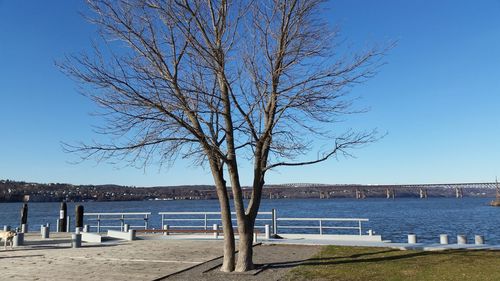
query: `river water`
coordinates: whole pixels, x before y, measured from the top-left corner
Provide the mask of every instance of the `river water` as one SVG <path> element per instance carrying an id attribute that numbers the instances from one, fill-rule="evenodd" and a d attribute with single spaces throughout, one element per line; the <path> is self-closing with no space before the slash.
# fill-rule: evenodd
<path id="1" fill-rule="evenodd" d="M 384 240 L 390 240 L 394 242 L 405 242 L 408 233 L 416 233 L 420 242 L 439 242 L 439 234 L 448 234 L 450 238 L 450 243 L 454 243 L 457 234 L 466 234 L 471 241 L 476 233 L 484 236 L 488 244 L 500 244 L 500 208 L 487 206 L 491 199 L 485 198 L 430 198 L 426 199 L 396 198 L 395 200 L 381 199 L 367 199 L 363 200 L 345 199 L 286 199 L 262 200 L 261 211 L 271 211 L 274 207 L 280 217 L 335 218 L 366 218 L 370 221 L 363 223 L 363 230 L 372 229 L 376 234 L 380 234 Z M 150 227 L 159 228 L 162 222 L 157 212 L 192 211 L 219 211 L 218 200 L 179 200 L 177 201 L 138 201 L 116 202 L 90 202 L 76 203 L 84 206 L 86 212 L 151 212 Z M 38 230 L 41 224 L 50 223 L 53 231 L 59 214 L 59 203 L 29 203 L 29 209 L 28 222 L 30 231 Z M 21 203 L 0 203 L 0 225 L 19 226 Z M 68 203 L 68 213 L 74 217 L 74 203 Z M 307 233 L 318 233 L 318 229 L 307 229 Z M 333 233 L 339 233 L 339 230 L 329 230 Z M 282 232 L 286 230 L 277 228 Z M 296 231 L 287 229 L 288 232 Z"/>

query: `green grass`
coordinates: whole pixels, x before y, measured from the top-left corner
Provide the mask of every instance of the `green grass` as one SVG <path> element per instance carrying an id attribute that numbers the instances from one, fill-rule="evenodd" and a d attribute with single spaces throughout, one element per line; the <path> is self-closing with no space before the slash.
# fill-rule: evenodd
<path id="1" fill-rule="evenodd" d="M 386 248 L 352 247 L 327 246 L 317 255 L 289 272 L 284 280 L 330 280 L 343 281 L 366 280 L 374 281 L 381 280 L 387 281 L 404 280 L 448 280 L 452 281 L 461 280 L 500 281 L 500 251 L 474 250 L 451 250 L 435 252 L 413 251 L 403 251 Z"/>

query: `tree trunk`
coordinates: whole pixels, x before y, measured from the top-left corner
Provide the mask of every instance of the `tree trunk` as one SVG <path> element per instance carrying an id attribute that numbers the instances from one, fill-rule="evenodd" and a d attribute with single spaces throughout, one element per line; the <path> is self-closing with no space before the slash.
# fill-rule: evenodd
<path id="1" fill-rule="evenodd" d="M 228 195 L 227 194 L 227 190 L 224 185 L 222 188 L 217 187 L 217 191 L 220 205 L 221 209 L 221 220 L 224 233 L 224 238 L 223 263 L 220 271 L 226 272 L 230 272 L 234 271 L 235 267 L 235 245 L 234 232 L 231 219 L 231 214 Z"/>
<path id="2" fill-rule="evenodd" d="M 218 165 L 217 161 L 211 160 L 211 168 L 215 183 L 217 195 L 219 202 L 221 213 L 221 220 L 224 233 L 224 238 L 223 263 L 220 271 L 226 272 L 230 272 L 234 271 L 235 267 L 235 243 L 234 232 L 231 217 L 231 213 L 229 199 L 227 192 L 226 182 L 224 179 L 222 166 Z"/>
<path id="3" fill-rule="evenodd" d="M 236 272 L 243 272 L 254 269 L 253 258 L 253 236 L 254 224 L 248 217 L 243 224 L 238 226 L 239 236 L 239 247 L 238 260 L 236 268 Z"/>
<path id="4" fill-rule="evenodd" d="M 235 267 L 235 248 L 234 231 L 232 225 L 230 208 L 229 201 L 227 197 L 227 192 L 222 200 L 219 195 L 219 201 L 221 208 L 221 217 L 222 225 L 224 233 L 224 252 L 223 263 L 220 271 L 226 272 L 230 272 L 234 271 Z"/>

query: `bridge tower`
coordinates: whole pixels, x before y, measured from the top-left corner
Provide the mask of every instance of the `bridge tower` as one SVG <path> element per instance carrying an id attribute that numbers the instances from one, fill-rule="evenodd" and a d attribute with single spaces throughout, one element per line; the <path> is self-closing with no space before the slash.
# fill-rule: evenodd
<path id="1" fill-rule="evenodd" d="M 420 198 L 422 199 L 426 199 L 427 197 L 427 189 L 420 188 Z"/>
<path id="2" fill-rule="evenodd" d="M 390 188 L 386 188 L 386 198 L 389 199 L 395 199 L 395 192 L 394 188 L 388 189 Z"/>

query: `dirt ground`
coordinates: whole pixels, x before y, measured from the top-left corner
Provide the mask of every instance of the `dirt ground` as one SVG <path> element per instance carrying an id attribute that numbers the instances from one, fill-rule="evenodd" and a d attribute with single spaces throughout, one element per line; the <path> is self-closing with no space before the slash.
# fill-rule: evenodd
<path id="1" fill-rule="evenodd" d="M 224 280 L 235 281 L 277 281 L 282 279 L 288 271 L 304 262 L 318 252 L 322 248 L 318 246 L 289 245 L 258 245 L 254 247 L 254 263 L 257 265 L 257 269 L 244 273 L 224 273 L 220 272 L 220 266 L 223 259 L 219 259 L 196 266 L 189 270 L 175 274 L 159 280 L 166 281 L 196 280 L 205 281 L 220 281 Z"/>

